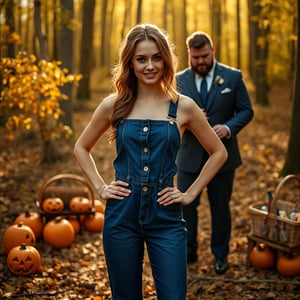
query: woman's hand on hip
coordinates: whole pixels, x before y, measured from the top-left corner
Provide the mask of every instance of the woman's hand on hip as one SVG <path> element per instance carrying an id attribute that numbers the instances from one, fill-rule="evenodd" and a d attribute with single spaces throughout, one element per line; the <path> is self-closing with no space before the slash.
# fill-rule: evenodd
<path id="1" fill-rule="evenodd" d="M 106 185 L 103 189 L 100 196 L 103 200 L 114 199 L 118 200 L 122 200 L 130 195 L 131 191 L 128 187 L 129 185 L 128 183 L 120 180 L 116 180 L 111 182 L 110 185 Z"/>
<path id="2" fill-rule="evenodd" d="M 175 186 L 173 187 L 167 187 L 162 190 L 158 193 L 158 197 L 159 197 L 157 201 L 160 204 L 165 206 L 173 204 L 178 203 L 182 204 L 184 201 L 183 193 Z"/>

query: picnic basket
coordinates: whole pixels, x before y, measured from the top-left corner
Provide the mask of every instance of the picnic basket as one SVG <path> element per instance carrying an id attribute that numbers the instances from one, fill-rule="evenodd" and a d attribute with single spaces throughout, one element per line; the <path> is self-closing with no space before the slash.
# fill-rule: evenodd
<path id="1" fill-rule="evenodd" d="M 94 195 L 93 190 L 90 184 L 82 177 L 78 175 L 72 174 L 59 174 L 50 178 L 43 183 L 38 193 L 36 204 L 41 216 L 49 219 L 53 218 L 57 216 L 66 216 L 70 215 L 74 216 L 87 215 L 94 214 L 95 211 L 94 206 Z M 80 212 L 76 212 L 71 210 L 69 206 L 70 202 L 73 197 L 83 197 L 87 198 L 90 202 L 90 208 L 88 211 Z M 51 212 L 43 210 L 43 203 L 46 199 L 51 198 L 57 197 L 63 200 L 64 204 L 64 207 L 62 211 L 51 211 Z"/>
<path id="2" fill-rule="evenodd" d="M 300 246 L 300 220 L 295 220 L 288 218 L 292 214 L 296 214 L 300 213 L 300 178 L 295 175 L 288 175 L 282 179 L 276 188 L 275 192 L 268 211 L 262 210 L 262 203 L 258 204 L 250 205 L 249 209 L 252 222 L 252 234 L 269 241 L 283 245 L 287 247 L 292 248 Z M 283 217 L 285 213 L 287 217 Z"/>

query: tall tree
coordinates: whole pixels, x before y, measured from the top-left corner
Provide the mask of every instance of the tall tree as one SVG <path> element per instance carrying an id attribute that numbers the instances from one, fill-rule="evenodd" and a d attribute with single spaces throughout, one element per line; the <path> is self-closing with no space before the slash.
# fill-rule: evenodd
<path id="1" fill-rule="evenodd" d="M 179 60 L 179 62 L 186 62 L 187 60 L 187 53 L 185 44 L 185 40 L 187 35 L 187 31 L 186 26 L 187 26 L 186 17 L 186 0 L 183 0 L 179 1 L 172 1 L 172 14 L 173 36 L 173 40 L 176 45 L 176 49 Z"/>
<path id="2" fill-rule="evenodd" d="M 47 49 L 46 45 L 47 40 L 45 35 L 42 30 L 41 15 L 41 1 L 39 0 L 35 0 L 34 3 L 34 21 L 36 36 L 39 42 L 39 59 L 47 59 Z"/>
<path id="3" fill-rule="evenodd" d="M 90 99 L 91 94 L 90 91 L 90 78 L 92 66 L 93 52 L 93 43 L 94 21 L 94 15 L 96 0 L 84 0 L 83 5 L 82 28 L 81 42 L 80 59 L 80 72 L 83 77 L 79 84 L 77 91 L 77 98 L 79 99 L 86 100 Z"/>
<path id="4" fill-rule="evenodd" d="M 222 16 L 221 11 L 222 13 L 221 6 L 221 0 L 212 0 L 210 1 L 211 15 L 211 23 L 212 33 L 211 35 L 214 42 L 214 45 L 216 49 L 216 54 L 215 54 L 217 59 L 220 59 L 221 39 L 222 25 L 221 18 Z"/>
<path id="5" fill-rule="evenodd" d="M 236 54 L 237 59 L 236 64 L 237 62 L 237 68 L 241 68 L 241 29 L 240 12 L 240 0 L 237 0 L 236 11 L 237 29 L 237 48 L 236 46 L 237 56 Z"/>
<path id="6" fill-rule="evenodd" d="M 8 0 L 6 6 L 6 25 L 7 25 L 9 29 L 9 33 L 11 34 L 15 31 L 15 27 L 14 22 L 15 24 L 14 11 L 14 5 L 13 0 Z M 10 57 L 15 57 L 15 45 L 12 40 L 11 37 L 9 40 L 8 38 L 7 56 Z"/>
<path id="7" fill-rule="evenodd" d="M 108 35 L 109 36 L 106 30 L 107 21 L 108 13 L 107 15 L 108 9 L 108 0 L 103 0 L 102 3 L 101 9 L 101 13 L 100 36 L 100 45 L 101 49 L 100 56 L 100 67 L 105 67 L 105 64 L 108 53 L 108 49 L 105 48 L 107 39 Z"/>
<path id="8" fill-rule="evenodd" d="M 136 18 L 136 22 L 137 24 L 141 23 L 142 17 L 142 8 L 143 0 L 137 0 L 137 7 Z"/>
<path id="9" fill-rule="evenodd" d="M 36 35 L 39 42 L 39 59 L 42 60 L 46 60 L 47 56 L 46 37 L 44 33 L 42 32 L 41 15 L 41 1 L 39 0 L 35 0 L 34 3 L 34 22 Z M 41 163 L 45 163 L 52 162 L 58 159 L 59 155 L 57 150 L 56 145 L 55 139 L 43 139 L 43 147 L 42 152 Z"/>
<path id="10" fill-rule="evenodd" d="M 297 37 L 298 44 L 297 46 L 295 63 L 296 67 L 296 74 L 294 82 L 293 97 L 293 104 L 292 117 L 290 131 L 289 141 L 284 166 L 282 170 L 282 175 L 293 174 L 300 174 L 300 141 L 299 137 L 300 119 L 300 62 L 299 64 L 300 55 L 300 0 L 297 0 L 297 12 L 298 16 L 297 21 L 298 28 Z"/>
<path id="11" fill-rule="evenodd" d="M 64 13 L 67 17 L 65 22 L 61 22 L 60 41 L 60 57 L 59 57 L 62 62 L 62 67 L 68 69 L 70 73 L 73 73 L 74 68 L 73 63 L 74 65 L 74 57 L 73 34 L 73 29 L 70 25 L 72 20 L 74 16 L 74 5 L 73 0 L 61 0 L 61 8 Z M 73 127 L 72 120 L 72 101 L 73 103 L 72 83 L 67 83 L 61 87 L 61 92 L 69 98 L 65 101 L 61 101 L 60 106 L 64 112 L 64 116 L 62 116 L 61 120 L 63 124 Z"/>
<path id="12" fill-rule="evenodd" d="M 269 44 L 268 40 L 269 26 L 269 22 L 265 22 L 265 20 L 260 18 L 260 15 L 262 7 L 259 1 L 248 0 L 249 9 L 250 17 L 250 30 L 251 44 L 250 55 L 252 68 L 250 73 L 252 77 L 255 87 L 255 98 L 257 103 L 264 105 L 268 105 L 268 93 L 267 68 L 267 64 L 268 48 Z"/>
<path id="13" fill-rule="evenodd" d="M 258 26 L 256 21 L 254 20 L 258 17 L 254 17 L 255 13 L 254 12 L 254 7 L 253 0 L 249 0 L 247 1 L 248 5 L 248 14 L 249 42 L 249 74 L 252 79 L 254 78 L 255 74 L 255 63 L 256 51 L 257 47 L 256 45 L 256 41 L 258 34 Z"/>

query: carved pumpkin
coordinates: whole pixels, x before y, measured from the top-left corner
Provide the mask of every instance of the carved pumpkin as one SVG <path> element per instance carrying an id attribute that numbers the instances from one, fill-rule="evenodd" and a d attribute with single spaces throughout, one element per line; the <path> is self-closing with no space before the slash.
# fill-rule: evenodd
<path id="1" fill-rule="evenodd" d="M 269 247 L 262 243 L 261 243 L 257 245 L 251 250 L 250 256 L 250 260 L 251 264 L 254 268 L 266 270 L 271 269 L 275 266 L 276 260 L 276 256 L 273 250 Z"/>
<path id="2" fill-rule="evenodd" d="M 15 219 L 14 224 L 18 224 L 19 222 L 23 222 L 23 224 L 29 226 L 33 231 L 37 240 L 41 238 L 42 236 L 43 231 L 44 223 L 39 213 L 35 212 L 24 211 L 26 212 L 21 214 Z"/>
<path id="3" fill-rule="evenodd" d="M 9 251 L 7 259 L 7 263 L 8 267 L 12 273 L 19 275 L 27 275 L 32 274 L 39 270 L 41 265 L 41 260 L 40 255 L 38 251 L 35 247 L 31 246 L 27 246 L 24 243 L 19 246 L 13 248 Z"/>
<path id="4" fill-rule="evenodd" d="M 75 232 L 73 227 L 69 221 L 59 216 L 53 220 L 49 221 L 44 227 L 43 234 L 44 239 L 46 243 L 56 248 L 64 248 L 68 247 L 74 242 L 75 236 Z"/>
<path id="5" fill-rule="evenodd" d="M 28 246 L 35 246 L 36 244 L 36 240 L 35 235 L 32 229 L 28 226 L 23 224 L 23 222 L 19 222 L 18 224 L 15 224 L 8 227 L 5 231 L 3 235 L 3 248 L 6 254 L 8 254 L 11 249 L 24 243 Z"/>
<path id="6" fill-rule="evenodd" d="M 62 199 L 58 197 L 50 197 L 43 200 L 42 207 L 45 212 L 50 212 L 48 213 L 55 212 L 59 212 L 63 211 L 64 207 L 64 203 Z"/>
<path id="7" fill-rule="evenodd" d="M 99 199 L 95 199 L 94 202 L 95 211 L 97 212 L 104 213 L 105 209 L 105 204 Z"/>
<path id="8" fill-rule="evenodd" d="M 278 259 L 277 264 L 277 269 L 280 275 L 281 274 L 283 276 L 290 277 L 294 277 L 300 275 L 300 256 L 295 254 L 284 254 Z"/>
<path id="9" fill-rule="evenodd" d="M 95 212 L 95 214 L 86 217 L 83 222 L 83 225 L 85 229 L 91 232 L 101 232 L 103 228 L 104 222 L 104 216 L 103 214 L 99 212 Z"/>
<path id="10" fill-rule="evenodd" d="M 70 210 L 76 212 L 86 212 L 90 210 L 91 206 L 90 201 L 89 199 L 85 197 L 78 196 L 76 197 L 71 198 L 69 205 Z"/>

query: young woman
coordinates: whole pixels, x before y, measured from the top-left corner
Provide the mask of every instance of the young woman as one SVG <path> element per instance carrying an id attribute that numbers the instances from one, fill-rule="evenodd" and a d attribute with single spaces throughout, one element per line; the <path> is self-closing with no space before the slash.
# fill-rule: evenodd
<path id="1" fill-rule="evenodd" d="M 104 98 L 95 111 L 91 119 L 76 143 L 74 151 L 80 166 L 102 199 L 107 200 L 103 233 L 103 242 L 113 299 L 139 300 L 143 298 L 142 278 L 144 250 L 146 244 L 157 292 L 157 298 L 163 300 L 186 300 L 186 234 L 185 222 L 182 217 L 181 205 L 188 205 L 209 182 L 226 160 L 227 153 L 223 145 L 208 123 L 200 108 L 189 98 L 176 93 L 174 78 L 176 69 L 176 61 L 171 44 L 165 34 L 157 26 L 150 24 L 141 24 L 132 28 L 127 35 L 120 49 L 119 62 L 114 74 L 115 93 Z M 174 177 L 177 171 L 175 162 L 180 143 L 180 137 L 186 128 L 190 129 L 211 156 L 199 176 L 185 193 L 181 193 L 174 184 Z M 91 154 L 93 148 L 101 136 L 109 127 L 112 131 L 111 139 L 115 140 L 117 153 L 114 161 L 115 179 L 109 184 L 105 183 Z"/>

